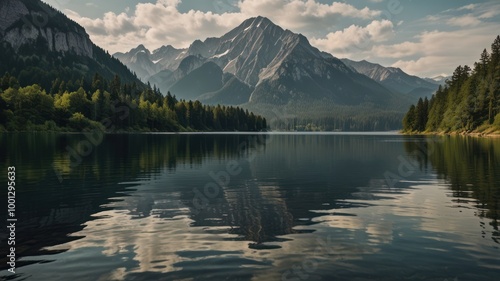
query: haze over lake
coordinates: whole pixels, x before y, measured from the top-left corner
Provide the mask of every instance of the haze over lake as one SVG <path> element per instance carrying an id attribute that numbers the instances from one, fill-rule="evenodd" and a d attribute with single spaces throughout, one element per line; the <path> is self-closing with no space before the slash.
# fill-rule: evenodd
<path id="1" fill-rule="evenodd" d="M 500 233 L 498 229 L 500 194 L 500 139 L 483 139 L 463 137 L 413 137 L 387 133 L 351 134 L 110 134 L 79 162 L 68 156 L 67 146 L 77 150 L 85 136 L 79 134 L 9 133 L 0 135 L 0 166 L 3 172 L 9 166 L 16 165 L 18 261 L 16 275 L 1 273 L 10 280 L 406 280 L 495 280 L 500 272 Z M 6 236 L 2 229 L 2 246 Z M 5 256 L 0 267 L 5 268 Z M 0 215 L 7 216 L 3 207 Z"/>

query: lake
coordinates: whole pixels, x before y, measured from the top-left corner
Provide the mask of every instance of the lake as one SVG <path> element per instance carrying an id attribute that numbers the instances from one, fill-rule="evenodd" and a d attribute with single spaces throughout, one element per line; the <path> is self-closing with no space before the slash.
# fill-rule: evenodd
<path id="1" fill-rule="evenodd" d="M 78 134 L 10 133 L 0 135 L 0 165 L 4 184 L 7 180 L 7 166 L 16 166 L 16 274 L 8 273 L 6 256 L 2 250 L 0 278 L 8 280 L 356 280 L 496 280 L 500 274 L 500 139 L 453 137 L 404 136 L 391 133 L 311 134 L 123 134 L 107 135 L 103 138 Z M 3 188 L 0 214 L 4 222 L 7 216 L 7 189 Z M 7 229 L 1 229 L 1 248 L 7 247 Z"/>

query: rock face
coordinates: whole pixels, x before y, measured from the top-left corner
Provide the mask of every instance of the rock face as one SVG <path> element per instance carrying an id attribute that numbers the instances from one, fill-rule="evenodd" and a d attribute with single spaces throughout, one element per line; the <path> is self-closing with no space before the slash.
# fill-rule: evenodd
<path id="1" fill-rule="evenodd" d="M 144 81 L 147 81 L 150 76 L 155 74 L 159 72 L 159 68 L 150 58 L 151 54 L 142 44 L 137 47 L 131 50 L 127 55 L 120 53 L 116 53 L 114 56 L 124 63 L 126 63 L 130 69 L 134 70 L 138 76 L 140 78 Z"/>
<path id="2" fill-rule="evenodd" d="M 7 28 L 24 16 L 30 14 L 27 8 L 22 2 L 14 0 L 2 0 L 0 3 L 0 34 L 3 36 Z"/>
<path id="3" fill-rule="evenodd" d="M 394 97 L 393 93 L 376 82 L 348 67 L 340 60 L 311 46 L 306 37 L 281 28 L 268 19 L 260 16 L 246 20 L 238 26 L 219 38 L 209 38 L 204 41 L 196 40 L 187 49 L 175 49 L 169 46 L 150 52 L 138 47 L 126 53 L 114 54 L 117 58 L 137 73 L 146 73 L 151 76 L 147 79 L 161 88 L 162 92 L 171 91 L 180 98 L 206 100 L 212 103 L 225 103 L 229 101 L 233 104 L 237 102 L 280 105 L 310 101 L 324 101 L 344 105 L 355 105 L 366 103 L 384 105 L 389 104 Z M 212 81 L 206 79 L 207 86 L 198 86 L 193 91 L 193 86 L 200 83 L 202 75 L 198 72 L 194 75 L 189 74 L 207 62 L 212 62 L 210 69 L 221 68 L 211 78 L 218 81 L 223 80 L 220 89 L 214 89 Z M 147 63 L 135 63 L 138 52 L 149 55 L 149 61 L 158 66 L 159 72 L 153 75 L 143 66 Z M 222 75 L 231 75 L 231 79 L 223 79 Z M 202 95 L 193 97 L 192 92 Z M 229 95 L 233 91 L 234 99 Z M 205 88 L 208 92 L 200 93 Z M 148 58 L 143 56 L 144 61 Z"/>
<path id="4" fill-rule="evenodd" d="M 75 54 L 89 57 L 93 57 L 93 45 L 88 35 L 82 27 L 75 23 L 67 21 L 63 24 L 58 21 L 62 14 L 53 10 L 45 4 L 39 1 L 17 0 L 1 0 L 0 5 L 0 41 L 8 42 L 15 50 L 26 44 L 34 44 L 37 40 L 41 39 L 47 43 L 49 50 L 64 53 L 71 52 Z"/>
<path id="5" fill-rule="evenodd" d="M 183 59 L 188 56 L 187 50 L 183 49 L 176 49 L 170 45 L 162 47 L 151 52 L 147 50 L 142 44 L 137 47 L 132 49 L 128 52 L 124 53 L 119 52 L 112 55 L 118 59 L 130 69 L 135 72 L 140 79 L 144 81 L 149 81 L 156 84 L 159 84 L 152 79 L 152 76 L 158 75 L 160 71 L 166 70 L 175 71 L 179 66 Z"/>
<path id="6" fill-rule="evenodd" d="M 426 96 L 430 97 L 437 89 L 438 83 L 407 74 L 399 68 L 389 67 L 385 67 L 378 64 L 372 63 L 365 60 L 357 62 L 347 59 L 341 59 L 347 66 L 361 74 L 365 75 L 383 85 L 394 92 L 410 95 L 417 99 L 421 96 Z"/>

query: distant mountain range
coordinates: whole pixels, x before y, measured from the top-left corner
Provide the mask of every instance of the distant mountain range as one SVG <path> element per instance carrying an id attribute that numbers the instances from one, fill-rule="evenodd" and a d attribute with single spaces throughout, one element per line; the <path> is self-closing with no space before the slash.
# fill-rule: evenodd
<path id="1" fill-rule="evenodd" d="M 406 73 L 399 68 L 389 67 L 385 67 L 375 63 L 371 63 L 365 60 L 357 62 L 347 59 L 342 59 L 343 62 L 357 72 L 365 75 L 378 82 L 393 92 L 405 94 L 412 98 L 417 98 L 426 96 L 429 97 L 437 90 L 440 80 L 427 79 L 423 79 L 419 77 L 410 75 Z"/>
<path id="2" fill-rule="evenodd" d="M 408 75 L 399 69 L 386 68 L 365 62 L 342 61 L 310 45 L 306 37 L 283 29 L 264 17 L 257 17 L 249 19 L 219 38 L 209 38 L 204 41 L 196 40 L 186 49 L 176 49 L 171 46 L 164 46 L 151 52 L 142 45 L 127 52 L 113 54 L 144 80 L 156 85 L 164 92 L 168 91 L 180 98 L 195 99 L 208 103 L 286 106 L 299 103 L 312 104 L 325 103 L 346 106 L 370 105 L 378 108 L 393 109 L 408 104 L 420 96 L 433 94 L 438 85 L 413 76 Z M 376 70 L 369 70 L 376 66 Z"/>
<path id="3" fill-rule="evenodd" d="M 439 85 L 443 85 L 447 82 L 445 81 L 451 79 L 451 76 L 440 75 L 430 78 L 423 78 L 427 81 L 433 83 L 437 83 Z"/>
<path id="4" fill-rule="evenodd" d="M 290 112 L 304 120 L 308 118 L 341 118 L 352 120 L 340 123 L 353 129 L 348 123 L 358 116 L 364 115 L 365 119 L 358 122 L 364 128 L 370 128 L 369 122 L 378 122 L 368 116 L 381 116 L 388 112 L 392 124 L 400 123 L 399 119 L 410 104 L 421 96 L 430 95 L 440 82 L 422 79 L 408 75 L 396 68 L 387 68 L 364 61 L 360 62 L 341 60 L 310 45 L 306 37 L 283 29 L 264 17 L 257 17 L 248 19 L 221 37 L 195 41 L 187 48 L 181 50 L 168 45 L 152 51 L 140 45 L 126 53 L 117 53 L 112 56 L 92 42 L 84 29 L 79 25 L 41 1 L 23 0 L 1 0 L 0 5 L 0 42 L 2 46 L 0 73 L 9 72 L 19 79 L 22 85 L 40 84 L 44 89 L 50 89 L 56 79 L 73 82 L 73 87 L 92 81 L 93 74 L 98 73 L 109 81 L 117 74 L 123 82 L 144 87 L 143 81 L 153 83 L 165 94 L 169 91 L 178 98 L 202 101 L 209 104 L 237 105 L 269 117 L 268 112 L 278 110 Z M 39 26 L 33 18 L 40 14 L 48 14 L 47 22 Z"/>

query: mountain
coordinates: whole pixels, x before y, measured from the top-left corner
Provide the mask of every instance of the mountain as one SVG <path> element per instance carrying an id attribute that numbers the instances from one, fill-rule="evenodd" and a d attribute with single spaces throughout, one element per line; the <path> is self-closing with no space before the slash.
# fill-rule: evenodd
<path id="1" fill-rule="evenodd" d="M 187 49 L 177 49 L 169 45 L 167 46 L 163 46 L 151 52 L 141 44 L 137 47 L 132 49 L 128 52 L 124 53 L 116 52 L 113 56 L 118 59 L 126 65 L 133 71 L 134 71 L 141 80 L 148 81 L 153 76 L 164 70 L 170 70 L 169 72 L 176 70 L 179 66 L 182 60 L 189 56 Z"/>
<path id="2" fill-rule="evenodd" d="M 236 107 L 208 106 L 197 101 L 179 100 L 167 93 L 163 95 L 155 88 L 144 84 L 121 62 L 93 44 L 84 28 L 40 0 L 0 0 L 0 131 L 77 131 L 92 130 L 113 132 L 122 131 L 259 131 L 267 129 L 267 119 Z M 237 86 L 216 64 L 199 55 L 189 55 L 180 60 L 175 71 L 165 70 L 164 74 L 173 80 L 173 89 L 179 92 L 186 88 L 185 95 L 200 95 L 212 91 L 215 97 L 224 96 L 223 82 Z M 173 62 L 167 60 L 175 56 L 176 49 L 165 47 L 151 53 L 143 46 L 138 46 L 128 62 L 148 73 L 157 73 L 157 63 L 168 65 Z M 157 59 L 156 63 L 150 62 L 150 58 Z"/>
<path id="3" fill-rule="evenodd" d="M 118 53 L 114 55 L 118 59 L 129 66 L 129 68 L 137 70 L 136 75 L 143 79 L 157 73 L 159 68 L 150 58 L 151 54 L 142 44 L 137 47 L 131 50 L 128 55 Z"/>
<path id="4" fill-rule="evenodd" d="M 3 0 L 0 4 L 1 17 L 0 24 L 0 33 L 3 42 L 10 43 L 11 47 L 17 51 L 24 45 L 34 42 L 41 38 L 45 41 L 49 50 L 63 53 L 70 52 L 80 55 L 89 57 L 93 57 L 93 45 L 85 31 L 81 26 L 65 20 L 65 16 L 51 9 L 46 5 L 38 1 Z M 37 16 L 43 17 L 43 15 L 49 15 L 47 24 L 43 24 Z"/>
<path id="5" fill-rule="evenodd" d="M 438 85 L 435 81 L 431 81 L 407 74 L 399 68 L 390 67 L 386 67 L 363 60 L 358 62 L 347 59 L 342 59 L 342 61 L 352 69 L 357 72 L 365 75 L 378 82 L 387 88 L 398 93 L 406 94 L 416 100 L 421 97 L 425 96 L 430 97 L 437 89 Z"/>
<path id="6" fill-rule="evenodd" d="M 408 103 L 406 98 L 393 92 L 375 81 L 346 66 L 344 62 L 311 46 L 306 37 L 283 29 L 264 17 L 257 17 L 249 19 L 219 38 L 208 38 L 204 41 L 196 40 L 187 49 L 175 49 L 169 46 L 163 47 L 150 53 L 142 48 L 136 48 L 124 54 L 120 53 L 114 55 L 137 73 L 149 75 L 149 81 L 156 85 L 164 92 L 170 91 L 180 98 L 205 100 L 211 103 L 238 102 L 242 104 L 269 104 L 279 106 L 296 103 L 312 104 L 321 103 L 354 106 L 362 104 L 370 104 L 381 108 L 394 107 Z M 171 50 L 168 57 L 154 59 L 152 54 L 160 53 L 161 48 Z M 193 68 L 205 66 L 207 62 L 212 62 L 207 73 L 209 78 L 203 77 L 203 72 Z M 148 63 L 135 63 L 131 58 L 143 56 L 150 58 Z M 149 62 L 155 63 L 159 69 L 155 75 L 150 73 Z M 222 79 L 222 74 L 232 74 L 232 79 Z M 192 66 L 190 72 L 183 68 L 184 63 Z M 229 91 L 238 97 L 231 100 Z M 239 88 L 243 92 L 236 92 Z"/>
<path id="7" fill-rule="evenodd" d="M 216 91 L 222 88 L 223 72 L 214 62 L 208 62 L 190 72 L 174 84 L 170 89 L 170 91 L 183 98 L 189 100 L 193 100 L 197 98 L 205 93 L 209 92 Z"/>
<path id="8" fill-rule="evenodd" d="M 94 74 L 98 73 L 106 79 L 111 80 L 116 75 L 120 76 L 122 82 L 135 83 L 139 85 L 143 85 L 141 81 L 131 73 L 129 69 L 117 59 L 112 57 L 105 51 L 94 44 L 90 39 L 84 28 L 79 25 L 48 5 L 38 0 L 1 0 L 0 5 L 0 43 L 2 47 L 0 54 L 0 73 L 8 72 L 19 79 L 21 85 L 39 84 L 43 89 L 49 89 L 53 81 L 57 79 L 64 81 L 84 81 L 90 83 Z"/>
<path id="9" fill-rule="evenodd" d="M 202 65 L 208 60 L 200 55 L 190 55 L 181 60 L 176 70 L 172 71 L 168 69 L 163 70 L 154 75 L 150 77 L 149 82 L 157 86 L 165 92 L 168 92 L 173 85 L 187 75 Z M 180 90 L 185 92 L 189 89 Z M 186 96 L 182 98 L 187 98 Z"/>
<path id="10" fill-rule="evenodd" d="M 216 91 L 207 93 L 200 96 L 198 98 L 200 101 L 208 104 L 219 104 L 217 103 L 228 105 L 238 105 L 243 104 L 248 101 L 252 92 L 252 88 L 238 79 L 233 75 L 229 73 L 225 73 L 222 81 L 224 86 Z"/>
<path id="11" fill-rule="evenodd" d="M 452 79 L 451 78 L 451 76 L 440 75 L 430 78 L 425 78 L 425 80 L 431 83 L 434 83 L 440 85 L 445 85 L 446 80 Z"/>

